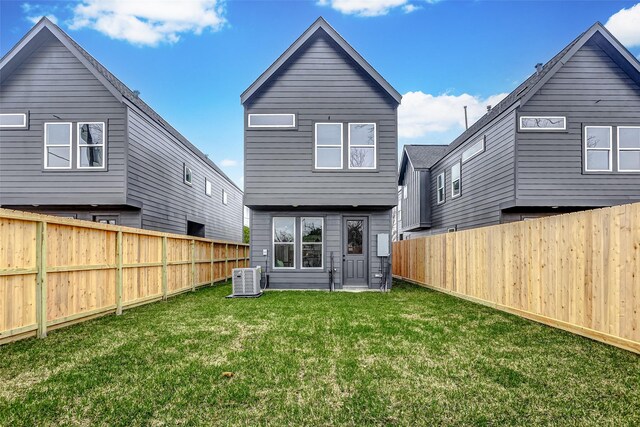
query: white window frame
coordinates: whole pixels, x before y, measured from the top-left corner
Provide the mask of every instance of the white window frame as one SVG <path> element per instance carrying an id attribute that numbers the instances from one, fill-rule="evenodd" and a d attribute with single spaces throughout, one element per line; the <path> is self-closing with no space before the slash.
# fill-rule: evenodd
<path id="1" fill-rule="evenodd" d="M 584 149 L 584 172 L 611 172 L 613 167 L 612 161 L 613 143 L 613 130 L 612 126 L 597 126 L 588 125 L 584 127 L 584 139 L 583 143 Z M 588 130 L 591 128 L 602 128 L 609 129 L 609 148 L 587 148 Z M 589 169 L 588 166 L 588 156 L 587 158 L 588 151 L 608 151 L 609 155 L 609 165 L 608 169 Z"/>
<path id="2" fill-rule="evenodd" d="M 300 218 L 301 225 L 300 244 L 300 268 L 304 270 L 320 270 L 324 269 L 324 246 L 325 234 L 324 217 L 305 216 Z M 320 243 L 314 242 L 316 243 L 303 242 L 303 237 L 302 220 L 306 219 L 321 219 L 322 235 L 322 239 Z M 321 245 L 321 267 L 304 267 L 303 258 L 303 245 Z"/>
<path id="3" fill-rule="evenodd" d="M 183 163 L 183 182 L 187 185 L 192 186 L 193 184 L 193 170 L 187 163 Z M 189 181 L 187 179 L 187 168 L 190 172 L 190 177 L 191 177 Z"/>
<path id="4" fill-rule="evenodd" d="M 227 194 L 226 190 L 222 189 L 222 201 L 223 205 L 228 205 L 228 192 Z"/>
<path id="5" fill-rule="evenodd" d="M 343 150 L 344 144 L 344 128 L 343 123 L 331 122 L 318 122 L 314 124 L 314 145 L 315 169 L 324 170 L 336 170 L 343 169 L 344 165 L 344 154 Z M 323 145 L 319 146 L 317 143 L 318 129 L 318 125 L 340 125 L 340 145 Z M 340 167 L 318 167 L 318 148 L 337 148 L 340 148 Z"/>
<path id="6" fill-rule="evenodd" d="M 461 153 L 461 160 L 463 164 L 469 161 L 484 152 L 486 148 L 486 139 L 484 135 L 478 139 L 470 146 L 465 150 Z M 465 158 L 466 153 L 470 152 L 476 145 L 480 145 L 480 149 L 476 151 L 469 155 L 467 154 L 468 157 Z"/>
<path id="7" fill-rule="evenodd" d="M 247 123 L 248 128 L 296 128 L 296 113 L 252 113 L 248 114 Z M 251 125 L 251 116 L 292 116 L 292 125 Z"/>
<path id="8" fill-rule="evenodd" d="M 0 128 L 17 129 L 23 129 L 27 127 L 27 114 L 25 113 L 0 113 L 0 116 L 22 116 L 23 120 L 23 124 L 19 125 L 1 125 L 0 123 Z"/>
<path id="9" fill-rule="evenodd" d="M 445 203 L 446 199 L 446 191 L 445 172 L 442 172 L 437 176 L 436 181 L 436 186 L 437 204 L 441 204 Z M 442 190 L 442 201 L 440 198 L 440 190 Z M 441 187 L 440 184 L 439 182 L 441 178 Z"/>
<path id="10" fill-rule="evenodd" d="M 640 169 L 620 169 L 620 151 L 636 151 L 640 152 L 640 148 L 622 148 L 620 145 L 620 129 L 640 129 L 640 126 L 618 126 L 616 131 L 617 135 L 617 149 L 618 147 L 617 157 L 618 165 L 617 163 L 618 172 L 622 172 L 626 173 L 633 172 L 640 172 Z"/>
<path id="11" fill-rule="evenodd" d="M 403 199 L 405 199 L 405 201 L 408 197 L 408 193 L 407 186 L 405 183 L 403 186 Z"/>
<path id="12" fill-rule="evenodd" d="M 296 270 L 297 254 L 296 241 L 297 229 L 297 218 L 288 216 L 279 216 L 275 217 L 272 217 L 272 270 Z M 275 242 L 275 225 L 276 219 L 280 219 L 282 218 L 288 219 L 292 218 L 294 227 L 293 228 L 293 242 Z M 293 256 L 293 267 L 276 267 L 275 263 L 276 259 L 275 251 L 275 247 L 277 244 L 288 245 L 292 244 L 294 249 Z"/>
<path id="13" fill-rule="evenodd" d="M 212 183 L 209 179 L 205 177 L 205 195 L 209 197 L 212 197 Z"/>
<path id="14" fill-rule="evenodd" d="M 377 169 L 377 124 L 374 122 L 351 122 L 347 124 L 348 128 L 348 151 L 347 155 L 348 159 L 348 169 L 353 170 L 373 170 Z M 367 148 L 371 149 L 372 145 L 365 145 L 351 144 L 351 134 L 350 136 L 351 125 L 373 125 L 374 130 L 373 151 L 373 167 L 352 167 L 350 161 L 351 147 Z"/>
<path id="15" fill-rule="evenodd" d="M 565 131 L 567 128 L 567 120 L 566 116 L 519 116 L 519 130 L 527 132 L 528 131 Z M 563 119 L 563 128 L 544 127 L 546 128 L 537 128 L 523 127 L 523 119 Z"/>
<path id="16" fill-rule="evenodd" d="M 457 162 L 456 164 L 452 165 L 450 169 L 451 179 L 451 195 L 452 199 L 456 198 L 461 196 L 461 162 Z M 456 166 L 458 167 L 458 178 L 457 180 L 459 181 L 458 188 L 458 192 L 459 193 L 455 194 L 454 189 L 454 181 L 455 183 L 453 171 Z"/>
<path id="17" fill-rule="evenodd" d="M 76 127 L 76 137 L 77 145 L 76 143 L 77 153 L 77 169 L 88 170 L 102 170 L 106 169 L 107 159 L 106 134 L 107 131 L 105 122 L 94 122 L 85 121 L 81 122 L 77 122 Z M 86 166 L 84 167 L 80 166 L 80 159 L 81 147 L 93 147 L 91 148 L 101 147 L 103 151 L 103 161 L 101 167 Z M 102 133 L 102 144 L 85 144 L 81 143 L 80 129 L 83 124 L 97 124 L 102 125 L 103 130 Z"/>
<path id="18" fill-rule="evenodd" d="M 67 170 L 72 169 L 72 157 L 73 133 L 72 135 L 73 126 L 72 122 L 45 122 L 43 126 L 44 126 L 44 169 L 51 170 Z M 69 129 L 69 144 L 51 144 L 47 145 L 47 128 L 49 124 L 56 125 L 68 125 Z M 48 151 L 47 150 L 48 147 L 68 147 L 69 155 L 69 165 L 64 167 L 56 167 L 48 166 L 47 155 Z"/>

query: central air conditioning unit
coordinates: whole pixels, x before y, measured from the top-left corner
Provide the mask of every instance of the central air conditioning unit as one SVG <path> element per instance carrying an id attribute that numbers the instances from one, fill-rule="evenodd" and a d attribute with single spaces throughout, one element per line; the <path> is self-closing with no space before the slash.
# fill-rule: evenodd
<path id="1" fill-rule="evenodd" d="M 232 295 L 229 297 L 259 297 L 263 293 L 260 287 L 261 277 L 261 267 L 257 267 L 253 268 L 237 268 L 232 270 Z"/>

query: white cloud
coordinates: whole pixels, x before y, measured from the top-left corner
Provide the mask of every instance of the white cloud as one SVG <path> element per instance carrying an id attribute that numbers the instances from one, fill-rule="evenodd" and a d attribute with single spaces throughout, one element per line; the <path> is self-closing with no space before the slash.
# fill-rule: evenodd
<path id="1" fill-rule="evenodd" d="M 237 160 L 227 159 L 223 159 L 220 164 L 224 167 L 234 167 L 238 166 L 239 162 Z"/>
<path id="2" fill-rule="evenodd" d="M 610 17 L 605 25 L 610 32 L 623 44 L 628 47 L 640 46 L 640 3 L 639 3 L 627 9 L 622 9 Z"/>
<path id="3" fill-rule="evenodd" d="M 399 137 L 404 138 L 414 138 L 423 137 L 430 133 L 442 133 L 457 129 L 464 129 L 464 106 L 468 107 L 469 126 L 486 113 L 487 105 L 496 106 L 508 93 L 502 93 L 483 98 L 468 94 L 456 95 L 445 94 L 437 95 L 426 94 L 420 91 L 404 93 L 401 105 L 398 110 L 399 118 Z"/>
<path id="4" fill-rule="evenodd" d="M 401 7 L 405 13 L 410 13 L 420 8 L 408 0 L 318 0 L 318 4 L 322 6 L 329 6 L 338 11 L 344 14 L 368 17 L 386 15 L 390 10 Z M 426 0 L 431 3 L 438 0 Z"/>
<path id="5" fill-rule="evenodd" d="M 22 3 L 22 9 L 25 14 L 28 21 L 34 24 L 38 22 L 41 18 L 45 16 L 51 21 L 56 24 L 58 23 L 58 20 L 54 13 L 57 9 L 57 6 L 47 7 L 46 8 L 40 5 L 33 5 L 29 3 Z"/>
<path id="6" fill-rule="evenodd" d="M 189 33 L 201 34 L 206 29 L 214 31 L 220 30 L 225 24 L 223 1 L 217 0 L 191 0 L 187 1 L 173 0 L 86 0 L 74 7 L 70 27 L 72 29 L 91 28 L 103 33 L 114 39 L 125 40 L 133 44 L 140 45 L 155 46 L 161 43 L 176 43 L 182 34 Z"/>

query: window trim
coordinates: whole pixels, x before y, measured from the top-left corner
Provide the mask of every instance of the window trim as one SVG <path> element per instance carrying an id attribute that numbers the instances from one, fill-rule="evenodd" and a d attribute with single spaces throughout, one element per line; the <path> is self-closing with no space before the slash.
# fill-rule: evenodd
<path id="1" fill-rule="evenodd" d="M 377 170 L 377 123 L 373 122 L 348 122 L 347 125 L 348 146 L 347 157 L 348 162 L 347 165 L 349 170 Z M 351 125 L 373 125 L 374 130 L 373 159 L 373 167 L 352 167 L 350 160 L 351 148 L 354 147 L 367 148 L 371 148 L 371 145 L 357 145 L 351 143 Z"/>
<path id="2" fill-rule="evenodd" d="M 438 205 L 443 204 L 445 203 L 446 199 L 446 180 L 445 171 L 442 171 L 436 178 L 436 189 L 437 203 Z M 441 177 L 442 179 L 442 185 L 440 188 L 438 181 Z M 440 199 L 440 189 L 443 189 L 442 194 L 443 196 L 441 201 Z"/>
<path id="3" fill-rule="evenodd" d="M 77 156 L 76 165 L 78 170 L 105 170 L 107 161 L 107 143 L 106 138 L 107 128 L 105 122 L 91 121 L 78 121 L 76 124 L 76 144 Z M 84 167 L 80 166 L 80 159 L 81 147 L 102 147 L 103 151 L 103 161 L 101 167 L 86 166 Z M 83 124 L 101 124 L 103 128 L 102 137 L 102 143 L 89 145 L 90 144 L 81 144 L 80 127 Z"/>
<path id="4" fill-rule="evenodd" d="M 461 153 L 461 160 L 463 164 L 471 160 L 486 151 L 486 136 L 484 135 L 479 138 L 473 143 L 465 150 Z M 481 149 L 465 159 L 465 153 L 468 152 L 472 147 L 481 142 Z"/>
<path id="5" fill-rule="evenodd" d="M 459 161 L 452 165 L 450 169 L 451 179 L 451 195 L 452 199 L 456 198 L 461 196 L 461 162 Z M 459 181 L 458 188 L 458 194 L 454 194 L 454 185 L 453 170 L 456 165 L 458 168 L 458 176 L 457 181 Z"/>
<path id="6" fill-rule="evenodd" d="M 254 129 L 267 128 L 278 128 L 289 129 L 296 128 L 297 124 L 296 115 L 295 113 L 248 113 L 247 116 L 247 128 Z M 292 125 L 251 125 L 251 117 L 254 116 L 292 116 Z"/>
<path id="7" fill-rule="evenodd" d="M 295 270 L 296 268 L 297 255 L 296 246 L 297 224 L 297 218 L 294 216 L 273 216 L 272 219 L 272 269 L 275 270 Z M 282 218 L 289 219 L 293 219 L 293 242 L 275 242 L 275 225 L 276 219 L 280 219 Z M 275 254 L 275 246 L 279 244 L 293 245 L 293 267 L 276 267 L 275 264 L 276 259 Z"/>
<path id="8" fill-rule="evenodd" d="M 0 123 L 0 129 L 27 129 L 28 127 L 28 113 L 24 112 L 14 112 L 16 113 L 2 112 L 4 113 L 0 113 L 0 116 L 8 116 L 19 115 L 23 116 L 23 124 L 21 125 L 1 125 Z"/>
<path id="9" fill-rule="evenodd" d="M 301 226 L 300 239 L 300 270 L 324 270 L 324 248 L 325 234 L 324 217 L 318 216 L 301 216 L 300 219 Z M 320 243 L 314 242 L 316 243 L 303 242 L 302 219 L 321 219 L 322 235 L 322 240 Z M 303 245 L 306 244 L 317 245 L 321 245 L 321 267 L 304 267 L 303 258 Z"/>
<path id="10" fill-rule="evenodd" d="M 584 163 L 583 170 L 586 172 L 613 172 L 613 159 L 612 154 L 614 146 L 613 141 L 613 126 L 599 125 L 585 125 L 583 135 L 583 147 Z M 610 140 L 608 149 L 602 148 L 588 148 L 587 146 L 588 128 L 604 128 L 609 129 L 609 134 Z M 597 151 L 603 151 L 607 150 L 609 154 L 609 165 L 608 169 L 588 169 L 588 150 Z"/>
<path id="11" fill-rule="evenodd" d="M 403 197 L 401 197 L 405 200 L 408 199 L 408 195 L 407 184 L 404 184 L 403 187 Z"/>
<path id="12" fill-rule="evenodd" d="M 209 179 L 205 177 L 205 195 L 208 197 L 212 197 L 212 187 L 213 187 L 212 183 Z"/>
<path id="13" fill-rule="evenodd" d="M 193 186 L 193 169 L 185 163 L 183 163 L 183 183 L 190 186 Z M 188 182 L 187 177 L 187 168 L 190 172 L 191 178 Z"/>
<path id="14" fill-rule="evenodd" d="M 72 157 L 73 149 L 73 122 L 45 122 L 43 125 L 44 129 L 43 152 L 44 156 L 43 163 L 45 170 L 68 170 L 72 169 L 73 165 Z M 47 128 L 49 124 L 62 125 L 68 125 L 69 129 L 69 145 L 55 144 L 47 144 Z M 69 155 L 69 162 L 68 166 L 62 167 L 53 167 L 48 165 L 47 156 L 48 151 L 47 150 L 48 147 L 68 147 Z"/>
<path id="15" fill-rule="evenodd" d="M 640 172 L 640 168 L 638 169 L 620 169 L 620 155 L 621 151 L 633 151 L 640 152 L 640 148 L 622 148 L 620 145 L 620 129 L 636 129 L 640 130 L 640 126 L 632 126 L 625 125 L 621 126 L 617 126 L 616 132 L 617 152 L 617 172 L 626 173 L 635 173 Z"/>
<path id="16" fill-rule="evenodd" d="M 226 206 L 227 204 L 228 206 L 228 194 L 225 189 L 222 189 L 222 204 Z"/>
<path id="17" fill-rule="evenodd" d="M 536 116 L 526 116 L 522 115 L 524 116 L 519 116 L 518 125 L 519 131 L 526 132 L 532 131 L 533 132 L 544 131 L 548 132 L 549 131 L 567 131 L 567 116 L 552 116 L 548 115 Z M 523 119 L 538 119 L 536 118 L 555 119 L 563 119 L 563 128 L 548 128 L 550 127 L 542 128 L 531 128 L 523 127 L 522 123 Z"/>
<path id="18" fill-rule="evenodd" d="M 341 122 L 315 122 L 314 125 L 314 165 L 315 169 L 320 170 L 340 170 L 344 168 L 344 124 Z M 318 146 L 317 142 L 318 130 L 318 125 L 327 125 L 325 124 L 334 125 L 340 125 L 340 145 L 324 145 Z M 322 167 L 318 166 L 318 147 L 325 148 L 340 148 L 340 167 Z"/>

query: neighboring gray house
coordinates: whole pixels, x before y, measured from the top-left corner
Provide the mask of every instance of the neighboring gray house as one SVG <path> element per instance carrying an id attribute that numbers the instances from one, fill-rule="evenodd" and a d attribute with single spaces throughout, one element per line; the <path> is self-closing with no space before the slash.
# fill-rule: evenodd
<path id="1" fill-rule="evenodd" d="M 640 201 L 640 63 L 600 23 L 596 23 L 543 66 L 538 66 L 535 73 L 449 145 L 442 157 L 419 167 L 411 163 L 442 148 L 407 146 L 401 162 L 398 185 L 407 187 L 408 196 L 402 207 L 402 238 L 419 235 L 471 228 L 555 214 Z"/>
<path id="2" fill-rule="evenodd" d="M 402 97 L 321 17 L 295 41 L 241 96 L 245 114 L 245 203 L 251 210 L 251 266 L 267 265 L 271 288 L 306 289 L 327 289 L 330 285 L 330 266 L 333 258 L 336 289 L 359 288 L 379 289 L 383 273 L 388 273 L 390 256 L 380 257 L 390 249 L 389 242 L 378 252 L 378 246 L 391 232 L 391 211 L 397 201 L 397 108 Z"/>
<path id="3" fill-rule="evenodd" d="M 0 61 L 0 204 L 3 208 L 18 209 L 155 230 L 238 241 L 242 239 L 243 213 L 242 191 L 210 160 L 120 81 L 53 23 L 43 17 Z"/>

